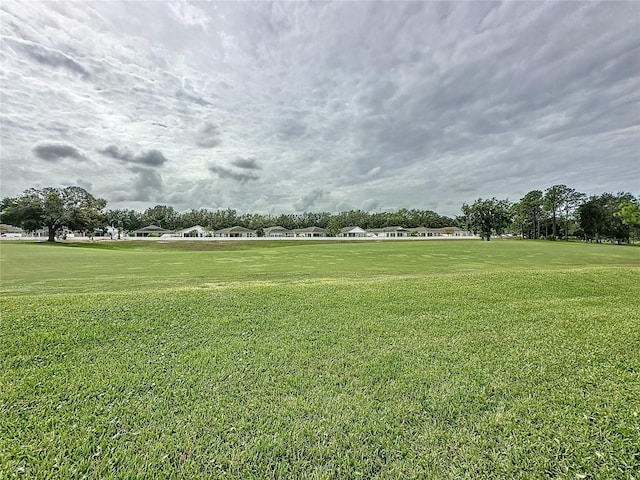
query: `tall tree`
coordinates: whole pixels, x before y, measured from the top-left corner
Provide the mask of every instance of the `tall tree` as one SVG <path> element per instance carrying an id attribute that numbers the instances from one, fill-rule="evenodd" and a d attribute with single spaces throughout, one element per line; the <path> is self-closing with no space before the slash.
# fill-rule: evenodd
<path id="1" fill-rule="evenodd" d="M 593 196 L 580 205 L 577 212 L 579 225 L 583 231 L 586 239 L 590 241 L 594 240 L 599 243 L 605 227 L 605 217 L 606 215 L 603 207 L 597 196 Z"/>
<path id="2" fill-rule="evenodd" d="M 492 235 L 501 235 L 509 225 L 512 219 L 511 214 L 511 206 L 509 200 L 499 200 L 495 198 L 489 199 L 478 199 L 471 205 L 463 204 L 462 209 L 464 215 L 466 216 L 467 222 L 472 231 L 488 241 L 489 241 Z"/>
<path id="3" fill-rule="evenodd" d="M 624 223 L 622 218 L 617 213 L 622 205 L 628 202 L 633 202 L 633 196 L 628 193 L 620 193 L 616 195 L 609 193 L 604 193 L 599 196 L 593 196 L 579 206 L 578 211 L 578 217 L 580 225 L 587 239 L 599 242 L 604 238 L 621 243 L 630 239 L 630 225 Z"/>
<path id="4" fill-rule="evenodd" d="M 0 213 L 4 222 L 19 226 L 27 230 L 34 230 L 44 227 L 48 229 L 48 242 L 54 242 L 57 233 L 64 227 L 72 229 L 91 229 L 100 226 L 103 221 L 102 211 L 106 205 L 106 200 L 95 197 L 80 187 L 72 186 L 64 188 L 47 187 L 42 189 L 29 189 L 24 191 L 22 195 L 15 197 L 3 199 L 0 205 Z"/>
<path id="5" fill-rule="evenodd" d="M 523 236 L 530 239 L 538 239 L 540 236 L 540 222 L 542 213 L 543 201 L 543 193 L 539 190 L 534 190 L 529 192 L 514 206 L 516 217 L 519 221 Z"/>
<path id="6" fill-rule="evenodd" d="M 337 236 L 340 234 L 342 226 L 338 217 L 336 216 L 331 216 L 327 223 L 326 232 L 328 236 L 333 237 Z"/>
<path id="7" fill-rule="evenodd" d="M 569 188 L 565 185 L 554 185 L 554 186 L 547 188 L 544 195 L 543 203 L 545 210 L 551 214 L 552 222 L 552 235 L 554 239 L 557 237 L 557 215 L 559 214 L 560 210 L 564 203 L 565 196 Z"/>
<path id="8" fill-rule="evenodd" d="M 105 214 L 105 220 L 107 224 L 119 230 L 119 232 L 134 230 L 143 227 L 142 214 L 134 210 L 130 210 L 126 209 L 122 210 L 117 209 L 115 210 L 107 210 Z"/>
<path id="9" fill-rule="evenodd" d="M 631 198 L 620 203 L 614 215 L 621 220 L 624 225 L 628 226 L 633 237 L 636 238 L 640 230 L 640 210 L 639 199 Z"/>
<path id="10" fill-rule="evenodd" d="M 561 213 L 564 217 L 566 241 L 569 241 L 569 236 L 570 222 L 579 204 L 585 199 L 586 195 L 572 188 L 566 187 L 562 195 Z"/>
<path id="11" fill-rule="evenodd" d="M 159 205 L 155 206 L 144 211 L 143 217 L 144 221 L 148 223 L 154 224 L 166 229 L 174 229 L 178 227 L 178 213 L 172 206 Z"/>

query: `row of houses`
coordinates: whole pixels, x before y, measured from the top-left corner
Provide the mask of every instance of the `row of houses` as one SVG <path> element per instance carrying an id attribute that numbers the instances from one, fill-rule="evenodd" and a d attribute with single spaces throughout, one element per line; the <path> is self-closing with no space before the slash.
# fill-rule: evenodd
<path id="1" fill-rule="evenodd" d="M 248 238 L 252 238 L 261 236 L 270 237 L 326 237 L 326 230 L 318 227 L 312 227 L 300 229 L 289 230 L 278 226 L 265 228 L 262 236 L 258 230 L 254 230 L 239 226 L 230 227 L 217 230 L 208 230 L 199 225 L 175 231 L 171 230 L 167 230 L 155 225 L 148 226 L 129 233 L 136 237 L 200 237 Z"/>
<path id="2" fill-rule="evenodd" d="M 175 231 L 167 230 L 155 225 L 150 225 L 141 229 L 131 232 L 131 236 L 140 237 L 207 237 L 230 238 L 253 238 L 257 237 L 278 238 L 318 238 L 327 237 L 326 229 L 318 227 L 310 227 L 298 229 L 287 229 L 281 226 L 268 227 L 261 230 L 254 230 L 239 226 L 230 227 L 217 230 L 208 230 L 199 225 Z M 416 237 L 474 237 L 471 232 L 455 227 L 436 228 L 420 227 L 405 228 L 398 226 L 370 229 L 364 229 L 357 226 L 344 227 L 338 236 L 348 238 L 393 238 Z"/>
<path id="3" fill-rule="evenodd" d="M 257 230 L 250 229 L 240 226 L 235 226 L 218 230 L 210 230 L 198 225 L 179 230 L 170 230 L 154 225 L 150 225 L 143 228 L 129 232 L 127 236 L 140 237 L 192 237 L 203 238 L 207 237 L 228 238 L 255 238 L 259 237 L 274 238 L 322 238 L 328 236 L 326 229 L 315 226 L 297 229 L 288 229 L 281 226 L 275 226 Z M 338 237 L 351 238 L 394 238 L 417 237 L 474 237 L 471 232 L 455 227 L 436 228 L 420 227 L 405 228 L 398 226 L 370 229 L 366 229 L 356 226 L 341 228 Z M 33 237 L 47 237 L 48 233 L 46 229 L 28 233 L 17 227 L 2 224 L 0 230 L 0 236 L 8 238 Z M 82 237 L 84 233 L 65 230 L 60 232 L 60 237 L 67 238 Z M 106 236 L 113 238 L 120 238 L 118 231 L 112 227 L 107 227 Z"/>

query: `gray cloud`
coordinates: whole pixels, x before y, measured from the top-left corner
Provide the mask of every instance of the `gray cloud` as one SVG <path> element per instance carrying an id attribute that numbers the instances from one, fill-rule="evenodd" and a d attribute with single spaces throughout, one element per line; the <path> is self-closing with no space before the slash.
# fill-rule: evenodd
<path id="1" fill-rule="evenodd" d="M 231 163 L 235 166 L 244 169 L 257 170 L 262 168 L 257 164 L 257 160 L 253 157 L 247 158 L 238 157 Z"/>
<path id="2" fill-rule="evenodd" d="M 220 166 L 212 165 L 208 167 L 209 171 L 217 175 L 222 179 L 227 178 L 243 183 L 260 179 L 257 175 L 250 173 L 245 173 L 237 172 L 227 168 Z"/>
<path id="3" fill-rule="evenodd" d="M 219 146 L 221 144 L 220 135 L 220 130 L 219 126 L 214 124 L 210 122 L 205 122 L 199 127 L 195 133 L 195 142 L 197 146 L 205 148 L 211 148 Z"/>
<path id="4" fill-rule="evenodd" d="M 43 160 L 55 162 L 67 158 L 72 158 L 78 160 L 85 160 L 86 156 L 75 147 L 71 145 L 62 143 L 43 143 L 35 146 L 33 149 L 34 154 Z"/>
<path id="5" fill-rule="evenodd" d="M 106 156 L 129 163 L 147 166 L 162 166 L 167 160 L 161 152 L 157 150 L 150 150 L 136 155 L 129 151 L 121 149 L 113 144 L 103 149 L 97 151 Z"/>
<path id="6" fill-rule="evenodd" d="M 303 121 L 298 119 L 292 118 L 288 118 L 280 121 L 277 127 L 278 138 L 285 141 L 295 139 L 301 137 L 306 133 L 307 129 L 307 124 Z"/>
<path id="7" fill-rule="evenodd" d="M 141 202 L 151 202 L 160 200 L 162 197 L 161 195 L 164 190 L 163 180 L 161 175 L 157 171 L 146 168 L 136 167 L 131 167 L 131 171 L 135 173 L 136 177 L 127 198 L 129 200 Z"/>
<path id="8" fill-rule="evenodd" d="M 56 68 L 62 68 L 86 78 L 90 76 L 89 72 L 79 63 L 69 56 L 61 51 L 45 47 L 45 46 L 27 41 L 10 38 L 5 38 L 4 41 L 40 64 L 47 65 Z"/>
<path id="9" fill-rule="evenodd" d="M 320 200 L 324 198 L 329 194 L 321 189 L 315 189 L 306 195 L 302 196 L 299 200 L 294 203 L 294 208 L 298 211 L 306 211 L 315 205 Z"/>
<path id="10" fill-rule="evenodd" d="M 380 206 L 380 201 L 376 199 L 368 199 L 363 202 L 362 208 L 365 212 L 366 211 L 372 212 L 377 210 Z"/>
<path id="11" fill-rule="evenodd" d="M 75 185 L 77 185 L 81 187 L 90 192 L 93 190 L 93 184 L 83 179 L 80 178 L 75 181 Z"/>

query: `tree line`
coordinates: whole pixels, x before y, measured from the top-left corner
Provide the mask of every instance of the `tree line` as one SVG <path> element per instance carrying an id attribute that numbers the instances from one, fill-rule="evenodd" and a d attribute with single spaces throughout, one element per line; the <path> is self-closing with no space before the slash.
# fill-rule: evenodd
<path id="1" fill-rule="evenodd" d="M 154 224 L 166 229 L 173 230 L 182 229 L 197 225 L 215 230 L 235 226 L 258 230 L 278 225 L 288 229 L 304 228 L 316 226 L 330 231 L 356 225 L 362 228 L 379 228 L 396 225 L 415 226 L 426 226 L 437 228 L 451 226 L 456 220 L 429 210 L 403 209 L 393 212 L 370 213 L 360 210 L 351 210 L 333 214 L 328 212 L 293 214 L 267 215 L 251 213 L 240 214 L 234 209 L 215 210 L 201 209 L 179 213 L 172 206 L 158 205 L 141 212 L 130 210 L 107 210 L 104 215 L 106 224 L 127 231 L 135 230 L 150 224 Z"/>
<path id="2" fill-rule="evenodd" d="M 304 228 L 316 226 L 326 229 L 329 235 L 338 235 L 342 227 L 359 226 L 366 229 L 393 226 L 423 226 L 439 228 L 455 225 L 455 219 L 440 215 L 431 210 L 403 209 L 392 212 L 371 213 L 360 210 L 351 210 L 333 214 L 328 212 L 293 214 L 267 215 L 251 213 L 239 214 L 235 209 L 192 209 L 182 213 L 167 205 L 157 205 L 142 212 L 130 209 L 106 209 L 106 200 L 95 197 L 83 189 L 75 186 L 64 188 L 27 189 L 20 196 L 4 198 L 0 205 L 0 221 L 32 231 L 47 228 L 49 241 L 53 241 L 63 227 L 83 231 L 104 230 L 109 226 L 121 232 L 133 231 L 151 224 L 170 230 L 178 230 L 198 225 L 214 230 L 235 226 L 258 230 L 278 225 L 288 229 Z"/>
<path id="3" fill-rule="evenodd" d="M 462 215 L 453 218 L 440 215 L 432 210 L 402 209 L 396 211 L 371 213 L 360 210 L 351 210 L 333 214 L 328 212 L 314 213 L 267 215 L 251 213 L 240 214 L 234 209 L 193 209 L 182 213 L 167 205 L 157 205 L 142 212 L 129 209 L 106 209 L 107 201 L 96 197 L 79 187 L 28 189 L 18 196 L 4 198 L 0 204 L 0 221 L 32 231 L 44 228 L 48 229 L 48 241 L 54 241 L 57 234 L 64 228 L 93 232 L 111 227 L 121 232 L 133 231 L 153 223 L 170 231 L 199 225 L 214 230 L 235 226 L 259 230 L 278 225 L 288 229 L 305 228 L 315 226 L 326 229 L 329 236 L 338 235 L 343 227 L 356 226 L 366 229 L 392 226 L 441 228 L 455 226 L 472 231 L 488 241 L 493 236 L 509 233 L 529 239 L 567 239 L 571 237 L 600 242 L 605 239 L 621 243 L 637 237 L 640 229 L 640 200 L 629 193 L 605 193 L 589 197 L 565 185 L 555 185 L 544 190 L 532 190 L 515 203 L 494 198 L 476 200 L 473 204 L 462 204 Z"/>
<path id="4" fill-rule="evenodd" d="M 637 238 L 640 231 L 640 200 L 629 193 L 605 193 L 589 196 L 565 185 L 554 185 L 544 190 L 532 190 L 515 203 L 494 198 L 477 200 L 472 204 L 463 204 L 462 209 L 463 215 L 456 219 L 466 227 L 488 241 L 493 236 L 510 233 L 529 239 L 563 239 L 576 238 L 599 242 L 606 240 L 621 243 Z"/>

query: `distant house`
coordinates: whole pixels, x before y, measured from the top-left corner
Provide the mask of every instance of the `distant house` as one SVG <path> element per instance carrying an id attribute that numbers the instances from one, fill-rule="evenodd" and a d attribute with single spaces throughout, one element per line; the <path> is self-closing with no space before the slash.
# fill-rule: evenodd
<path id="1" fill-rule="evenodd" d="M 363 229 L 357 226 L 346 227 L 341 229 L 340 237 L 356 238 L 367 237 L 367 232 Z"/>
<path id="2" fill-rule="evenodd" d="M 326 230 L 320 227 L 315 226 L 311 227 L 297 229 L 293 229 L 292 231 L 296 237 L 304 237 L 311 238 L 326 237 Z"/>
<path id="3" fill-rule="evenodd" d="M 272 238 L 293 237 L 295 233 L 281 226 L 275 226 L 271 227 L 264 228 L 264 236 Z"/>
<path id="4" fill-rule="evenodd" d="M 239 226 L 230 227 L 221 229 L 214 232 L 214 237 L 237 238 L 248 238 L 257 236 L 256 230 L 249 229 Z"/>
<path id="5" fill-rule="evenodd" d="M 180 230 L 176 232 L 176 236 L 183 237 L 203 237 L 210 236 L 211 232 L 208 231 L 203 227 L 199 225 L 194 226 L 190 227 Z"/>
<path id="6" fill-rule="evenodd" d="M 424 227 L 416 227 L 407 229 L 411 232 L 416 232 L 418 237 L 472 237 L 474 236 L 471 232 L 455 227 L 432 228 Z"/>
<path id="7" fill-rule="evenodd" d="M 19 238 L 25 236 L 25 231 L 21 228 L 12 225 L 4 224 L 0 224 L 0 236 L 8 238 Z"/>
<path id="8" fill-rule="evenodd" d="M 381 238 L 396 238 L 407 237 L 411 235 L 411 230 L 398 226 L 391 226 L 387 227 L 372 229 L 368 229 L 367 232 L 372 235 Z"/>
<path id="9" fill-rule="evenodd" d="M 442 236 L 442 229 L 438 228 L 420 227 L 413 228 L 409 228 L 410 232 L 416 232 L 418 237 L 438 237 Z"/>
<path id="10" fill-rule="evenodd" d="M 143 237 L 158 236 L 174 234 L 176 233 L 174 231 L 165 229 L 156 225 L 150 225 L 145 227 L 131 232 L 135 237 Z"/>
<path id="11" fill-rule="evenodd" d="M 456 237 L 472 237 L 474 236 L 472 232 L 458 228 L 459 227 L 446 227 L 446 228 L 442 230 L 447 230 L 446 235 Z"/>
<path id="12" fill-rule="evenodd" d="M 315 226 L 311 227 L 297 229 L 293 229 L 292 232 L 295 237 L 309 237 L 311 238 L 326 237 L 326 230 L 320 227 Z"/>
<path id="13" fill-rule="evenodd" d="M 46 228 L 42 228 L 29 232 L 29 237 L 42 238 L 40 237 L 48 238 L 48 229 Z"/>

